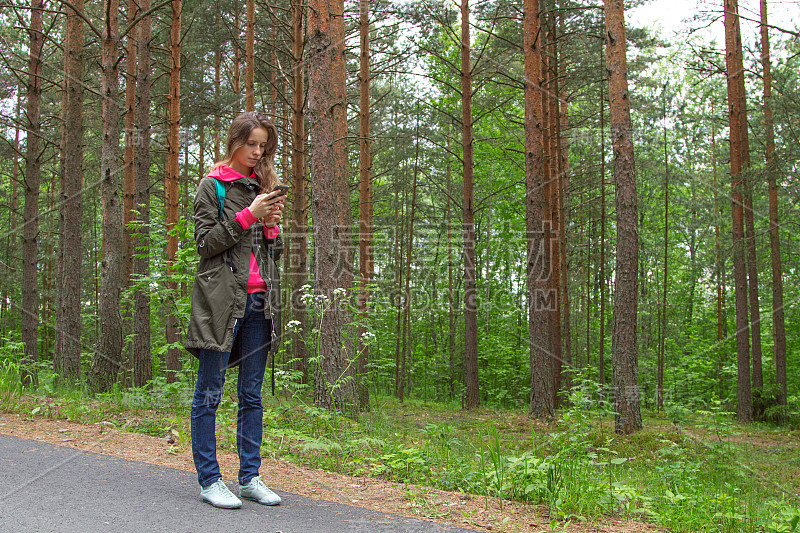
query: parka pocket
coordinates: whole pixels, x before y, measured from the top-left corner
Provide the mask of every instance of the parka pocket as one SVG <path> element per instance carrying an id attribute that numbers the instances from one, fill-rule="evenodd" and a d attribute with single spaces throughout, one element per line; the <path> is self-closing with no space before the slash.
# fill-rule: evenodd
<path id="1" fill-rule="evenodd" d="M 226 344 L 226 336 L 232 313 L 236 280 L 229 267 L 224 263 L 196 275 L 193 290 L 191 316 L 189 332 L 189 339 L 206 346 L 211 345 L 219 346 L 221 350 Z"/>

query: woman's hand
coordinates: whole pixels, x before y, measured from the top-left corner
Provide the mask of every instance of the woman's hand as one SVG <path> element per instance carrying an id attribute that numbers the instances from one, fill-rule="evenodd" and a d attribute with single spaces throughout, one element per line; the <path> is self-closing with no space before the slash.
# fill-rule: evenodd
<path id="1" fill-rule="evenodd" d="M 264 219 L 264 223 L 267 227 L 271 227 L 278 223 L 280 219 L 286 196 L 279 191 L 272 191 L 270 192 L 257 195 L 249 207 L 250 212 L 254 217 Z"/>

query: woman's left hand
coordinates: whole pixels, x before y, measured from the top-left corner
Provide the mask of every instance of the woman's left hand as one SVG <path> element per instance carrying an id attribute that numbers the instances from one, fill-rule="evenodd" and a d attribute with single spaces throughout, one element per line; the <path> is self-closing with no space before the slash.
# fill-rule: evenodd
<path id="1" fill-rule="evenodd" d="M 264 225 L 268 228 L 274 227 L 280 220 L 282 215 L 282 210 L 284 206 L 283 200 L 286 198 L 283 195 L 279 200 L 269 206 L 268 214 L 263 217 Z"/>

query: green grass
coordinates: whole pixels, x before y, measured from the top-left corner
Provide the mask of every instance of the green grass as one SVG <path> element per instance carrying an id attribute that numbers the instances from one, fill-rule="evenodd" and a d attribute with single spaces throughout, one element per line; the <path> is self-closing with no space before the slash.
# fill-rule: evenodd
<path id="1" fill-rule="evenodd" d="M 261 455 L 351 475 L 378 477 L 399 482 L 481 495 L 487 498 L 510 499 L 545 506 L 560 522 L 601 520 L 610 516 L 650 522 L 674 532 L 769 532 L 796 531 L 800 517 L 800 432 L 758 424 L 738 426 L 730 413 L 715 412 L 644 413 L 645 430 L 628 437 L 614 435 L 612 415 L 585 397 L 573 396 L 573 407 L 559 412 L 558 422 L 544 423 L 530 420 L 523 412 L 482 408 L 468 413 L 451 405 L 408 400 L 402 404 L 392 397 L 373 397 L 371 409 L 356 421 L 315 407 L 299 393 L 291 399 L 267 396 L 265 387 L 264 438 Z M 158 436 L 172 433 L 181 445 L 188 443 L 192 378 L 191 371 L 184 372 L 178 384 L 156 381 L 147 389 L 119 390 L 93 397 L 83 390 L 40 378 L 38 388 L 19 388 L 18 370 L 7 364 L 0 373 L 0 398 L 3 410 L 90 423 L 109 420 L 122 429 Z M 220 447 L 234 449 L 236 420 L 235 375 L 230 375 L 217 417 L 223 430 L 218 442 Z M 409 500 L 421 499 L 413 489 L 408 489 Z"/>

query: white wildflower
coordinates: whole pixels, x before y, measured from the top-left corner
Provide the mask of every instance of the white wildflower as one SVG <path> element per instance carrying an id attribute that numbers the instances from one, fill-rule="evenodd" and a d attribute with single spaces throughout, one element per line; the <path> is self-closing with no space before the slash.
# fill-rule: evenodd
<path id="1" fill-rule="evenodd" d="M 305 293 L 300 296 L 300 298 L 301 302 L 305 305 L 312 304 L 314 300 L 314 295 L 309 293 Z"/>

